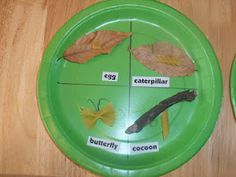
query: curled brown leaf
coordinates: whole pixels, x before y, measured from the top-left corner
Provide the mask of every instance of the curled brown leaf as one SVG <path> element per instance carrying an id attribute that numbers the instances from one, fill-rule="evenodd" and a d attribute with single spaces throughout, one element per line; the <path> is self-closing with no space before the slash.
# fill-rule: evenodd
<path id="1" fill-rule="evenodd" d="M 68 60 L 74 62 L 80 63 L 84 63 L 96 56 L 102 54 L 107 54 L 111 52 L 112 48 L 119 44 L 120 42 L 131 35 L 131 33 L 129 32 L 118 32 L 107 30 L 103 30 L 99 31 L 93 32 L 87 35 L 83 36 L 79 39 L 69 48 L 64 52 L 64 57 Z"/>
<path id="2" fill-rule="evenodd" d="M 178 48 L 175 46 L 165 42 L 159 42 L 149 45 L 144 45 L 137 48 L 131 50 L 132 53 L 136 59 L 146 67 L 159 73 L 166 76 L 187 76 L 192 75 L 195 70 L 195 66 L 191 59 L 187 55 L 183 50 Z"/>

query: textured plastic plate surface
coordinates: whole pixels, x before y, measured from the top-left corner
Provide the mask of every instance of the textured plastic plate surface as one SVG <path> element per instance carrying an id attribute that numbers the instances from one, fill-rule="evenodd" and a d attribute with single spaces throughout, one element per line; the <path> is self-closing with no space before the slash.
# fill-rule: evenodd
<path id="1" fill-rule="evenodd" d="M 105 176 L 158 176 L 175 169 L 188 160 L 197 153 L 212 133 L 221 107 L 222 91 L 222 80 L 220 68 L 214 52 L 204 34 L 188 19 L 180 13 L 168 6 L 159 2 L 140 0 L 108 0 L 94 5 L 82 11 L 69 20 L 57 33 L 52 40 L 46 50 L 40 68 L 38 80 L 38 100 L 43 122 L 56 145 L 74 162 L 98 174 Z M 166 41 L 183 49 L 193 60 L 197 69 L 192 76 L 170 78 L 170 88 L 155 88 L 131 87 L 132 76 L 161 76 L 148 69 L 135 60 L 128 50 L 144 44 L 149 44 L 156 41 Z M 132 37 L 125 40 L 112 50 L 111 54 L 98 56 L 84 64 L 77 64 L 59 58 L 63 56 L 63 52 L 81 36 L 93 31 L 106 30 L 133 32 Z M 168 109 L 170 133 L 167 139 L 163 140 L 162 135 L 161 122 L 158 118 L 139 133 L 130 135 L 125 134 L 125 130 L 142 114 L 161 101 L 185 89 L 195 89 L 198 95 L 194 102 L 183 102 L 175 105 Z M 92 129 L 87 129 L 83 121 L 79 111 L 81 107 L 94 108 L 88 99 L 93 99 L 96 103 L 101 97 L 112 102 L 116 111 L 116 122 L 112 128 L 99 120 Z M 113 152 L 86 145 L 89 136 L 114 141 L 121 144 L 119 151 Z M 141 154 L 130 153 L 130 146 L 139 143 L 149 143 L 152 142 L 159 142 L 159 151 Z M 114 82 L 101 81 L 103 71 L 110 72 L 115 72 L 119 74 L 118 81 Z M 102 101 L 101 107 L 106 105 L 106 101 Z"/>
<path id="2" fill-rule="evenodd" d="M 233 62 L 233 64 L 231 74 L 231 99 L 234 111 L 235 118 L 236 116 L 236 55 Z"/>

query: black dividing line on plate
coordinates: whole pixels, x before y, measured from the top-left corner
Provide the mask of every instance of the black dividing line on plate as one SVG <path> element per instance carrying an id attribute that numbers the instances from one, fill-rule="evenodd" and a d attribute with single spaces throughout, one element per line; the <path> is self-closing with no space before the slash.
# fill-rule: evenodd
<path id="1" fill-rule="evenodd" d="M 137 88 L 137 89 L 141 88 L 145 88 L 149 89 L 147 88 L 159 89 L 172 90 L 172 89 L 175 90 L 199 90 L 196 88 L 188 88 L 174 87 L 142 87 L 140 86 L 136 87 L 138 86 L 133 86 L 133 88 Z"/>
<path id="2" fill-rule="evenodd" d="M 127 85 L 116 85 L 100 84 L 91 84 L 79 83 L 65 82 L 61 82 L 57 81 L 59 82 L 55 82 L 59 85 L 77 86 L 98 86 L 103 87 L 101 86 L 107 87 L 105 86 L 112 87 L 127 87 L 131 88 L 131 86 Z M 166 89 L 170 90 L 168 89 L 184 90 L 195 90 L 195 91 L 199 89 L 193 88 L 186 88 L 170 87 L 159 87 L 155 89 Z M 132 87 L 135 88 L 145 88 L 149 89 L 147 88 L 153 88 L 151 87 Z M 129 100 L 129 104 L 130 106 L 130 102 Z"/>
<path id="3" fill-rule="evenodd" d="M 129 122 L 131 110 L 130 111 L 131 103 L 131 92 L 132 76 L 132 56 L 131 52 L 129 52 L 129 84 L 128 99 L 128 117 L 127 121 Z M 132 47 L 132 35 L 130 35 L 129 46 L 130 51 L 133 48 Z M 131 18 L 130 20 L 130 31 L 132 34 L 133 30 L 133 23 Z M 127 143 L 129 146 L 130 141 L 129 137 L 130 138 L 128 135 L 127 139 Z M 127 159 L 129 159 L 129 155 L 127 152 Z"/>
<path id="4" fill-rule="evenodd" d="M 131 69 L 132 71 L 132 59 L 131 61 L 132 55 L 130 51 L 129 54 L 129 87 L 128 96 L 129 94 L 128 103 L 128 118 L 130 117 L 130 113 L 131 99 L 131 91 L 132 73 Z M 132 35 L 130 35 L 129 46 L 130 49 L 132 49 Z M 132 20 L 130 20 L 130 31 L 132 34 L 133 27 Z"/>
<path id="5" fill-rule="evenodd" d="M 92 84 L 78 83 L 64 82 L 59 82 L 58 80 L 57 84 L 60 85 L 67 85 L 72 86 L 70 85 L 77 86 L 100 86 L 103 87 L 101 86 L 106 87 L 108 86 L 109 87 L 130 87 L 127 85 L 115 85 L 101 84 Z"/>

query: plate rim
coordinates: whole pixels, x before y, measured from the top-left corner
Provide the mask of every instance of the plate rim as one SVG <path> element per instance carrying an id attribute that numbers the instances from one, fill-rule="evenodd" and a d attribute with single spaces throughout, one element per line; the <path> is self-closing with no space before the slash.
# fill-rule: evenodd
<path id="1" fill-rule="evenodd" d="M 232 64 L 231 75 L 230 87 L 231 97 L 231 101 L 233 109 L 234 115 L 235 119 L 236 117 L 236 94 L 235 96 L 236 90 L 236 85 L 235 87 L 236 79 L 236 54 L 235 56 Z"/>
<path id="2" fill-rule="evenodd" d="M 54 36 L 45 50 L 40 66 L 38 73 L 37 88 L 37 99 L 38 107 L 40 111 L 40 116 L 46 128 L 48 133 L 56 146 L 62 151 L 64 155 L 77 164 L 97 174 L 104 175 L 111 175 L 110 171 L 114 171 L 117 176 L 135 176 L 142 171 L 151 176 L 156 175 L 162 175 L 174 170 L 180 166 L 185 163 L 190 159 L 201 149 L 208 139 L 212 133 L 214 129 L 216 122 L 218 119 L 222 102 L 222 76 L 220 67 L 218 60 L 212 47 L 210 43 L 200 29 L 188 18 L 182 14 L 182 13 L 167 5 L 158 1 L 132 0 L 110 0 L 93 4 L 93 5 L 81 11 L 68 20 L 59 30 Z M 88 15 L 95 14 L 109 5 L 113 5 L 113 3 L 116 5 L 120 3 L 123 4 L 128 4 L 135 5 L 138 3 L 142 3 L 146 6 L 153 7 L 157 7 L 157 3 L 160 9 L 164 8 L 166 13 L 170 14 L 177 19 L 183 21 L 188 27 L 197 37 L 206 51 L 210 51 L 212 59 L 214 62 L 214 68 L 219 72 L 216 72 L 218 77 L 217 78 L 215 95 L 217 92 L 220 97 L 216 97 L 214 108 L 218 111 L 212 112 L 211 116 L 214 117 L 214 120 L 208 122 L 206 127 L 204 127 L 204 130 L 208 130 L 207 133 L 205 131 L 198 134 L 201 140 L 202 138 L 201 143 L 197 143 L 198 146 L 193 147 L 199 139 L 199 138 L 192 142 L 191 146 L 181 154 L 182 156 L 178 158 L 178 161 L 171 162 L 171 165 L 167 168 L 162 164 L 161 169 L 156 166 L 145 169 L 132 170 L 132 171 L 124 169 L 115 169 L 111 167 L 105 167 L 104 165 L 89 159 L 88 157 L 81 153 L 78 154 L 78 149 L 76 149 L 72 146 L 65 143 L 63 135 L 57 128 L 54 124 L 53 119 L 53 115 L 50 111 L 50 107 L 47 96 L 47 82 L 45 82 L 45 76 L 51 65 L 50 60 L 57 49 L 57 43 L 65 39 L 65 35 L 68 35 L 67 31 L 73 30 L 74 26 L 78 25 L 78 21 L 81 22 L 87 18 L 88 18 Z M 153 172 L 157 171 L 160 170 L 160 173 L 156 172 L 155 175 Z M 183 158 L 187 154 L 188 158 Z M 98 169 L 104 169 L 101 171 Z"/>

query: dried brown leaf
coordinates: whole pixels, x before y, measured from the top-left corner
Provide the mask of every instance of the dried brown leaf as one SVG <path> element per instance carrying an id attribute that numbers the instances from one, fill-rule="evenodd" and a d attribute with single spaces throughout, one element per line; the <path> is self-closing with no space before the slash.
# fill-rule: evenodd
<path id="1" fill-rule="evenodd" d="M 120 42 L 131 35 L 131 33 L 129 32 L 117 32 L 108 30 L 104 30 L 102 31 L 98 31 L 90 33 L 89 34 L 84 36 L 79 39 L 68 49 L 64 52 L 64 57 L 68 60 L 74 62 L 80 63 L 84 63 L 91 59 L 92 58 L 100 54 L 107 54 L 111 52 L 112 48 L 119 44 Z"/>
<path id="2" fill-rule="evenodd" d="M 187 56 L 184 51 L 180 49 L 175 46 L 165 42 L 158 42 L 151 45 L 144 45 L 137 48 L 131 50 L 132 53 L 138 61 L 148 68 L 166 76 L 185 76 L 192 75 L 195 70 L 195 66 L 191 59 Z"/>

